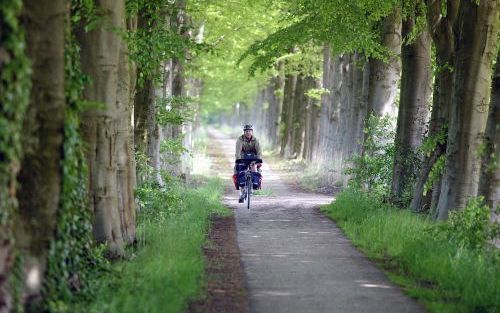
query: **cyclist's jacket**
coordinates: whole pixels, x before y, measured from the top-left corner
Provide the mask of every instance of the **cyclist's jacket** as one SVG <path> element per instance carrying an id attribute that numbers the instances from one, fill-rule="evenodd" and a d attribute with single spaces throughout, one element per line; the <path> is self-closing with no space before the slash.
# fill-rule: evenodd
<path id="1" fill-rule="evenodd" d="M 248 139 L 243 135 L 242 135 L 237 139 L 236 144 L 236 150 L 235 159 L 240 159 L 242 154 L 251 153 L 255 154 L 257 158 L 262 158 L 262 153 L 259 141 L 257 139 L 254 135 L 249 139 Z"/>

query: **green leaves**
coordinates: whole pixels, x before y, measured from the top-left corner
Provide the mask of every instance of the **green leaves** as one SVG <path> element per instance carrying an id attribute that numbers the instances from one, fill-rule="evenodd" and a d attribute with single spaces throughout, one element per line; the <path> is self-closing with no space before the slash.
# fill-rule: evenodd
<path id="1" fill-rule="evenodd" d="M 166 98 L 158 98 L 156 102 L 156 107 L 157 111 L 156 115 L 156 119 L 159 125 L 163 126 L 167 126 L 169 124 L 177 125 L 181 125 L 187 121 L 191 120 L 194 113 L 190 106 L 195 100 L 195 99 L 191 97 L 175 96 L 170 96 Z"/>
<path id="2" fill-rule="evenodd" d="M 286 24 L 263 40 L 255 42 L 244 53 L 240 61 L 248 57 L 253 57 L 253 63 L 251 69 L 252 74 L 258 69 L 263 70 L 273 65 L 278 57 L 288 52 L 294 47 L 301 47 L 308 44 L 320 45 L 327 43 L 331 45 L 334 54 L 360 51 L 369 57 L 382 58 L 386 57 L 387 51 L 381 44 L 376 28 L 381 19 L 390 14 L 399 1 L 391 0 L 382 1 L 362 0 L 348 2 L 340 0 L 324 0 L 320 1 L 304 0 L 297 0 L 288 4 L 285 16 Z"/>
<path id="3" fill-rule="evenodd" d="M 194 20 L 199 22 L 198 28 L 204 27 L 203 40 L 211 49 L 204 51 L 197 55 L 189 69 L 192 76 L 203 81 L 203 92 L 200 99 L 201 106 L 204 113 L 229 109 L 237 103 L 252 103 L 256 90 L 265 84 L 268 78 L 268 73 L 260 74 L 250 78 L 248 74 L 250 65 L 249 61 L 239 63 L 237 62 L 241 55 L 254 41 L 262 39 L 275 30 L 279 19 L 279 8 L 275 6 L 270 6 L 268 0 L 259 0 L 250 2 L 222 1 L 190 1 L 187 10 Z"/>
<path id="4" fill-rule="evenodd" d="M 385 198 L 389 195 L 392 178 L 392 173 L 394 154 L 394 140 L 395 134 L 393 124 L 394 123 L 389 116 L 381 117 L 374 115 L 370 115 L 367 120 L 364 131 L 365 135 L 365 139 L 363 143 L 364 150 L 364 154 L 354 156 L 351 160 L 352 166 L 346 169 L 345 173 L 352 176 L 348 184 L 352 187 L 366 190 L 379 199 Z"/>
<path id="5" fill-rule="evenodd" d="M 26 54 L 25 35 L 19 19 L 23 2 L 19 0 L 5 0 L 0 7 L 0 29 L 2 29 L 2 36 L 0 40 L 1 63 L 0 78 L 0 201 L 0 226 L 10 223 L 12 214 L 17 206 L 17 202 L 15 197 L 16 177 L 22 155 L 21 137 L 23 117 L 28 105 L 31 86 L 31 67 L 30 62 Z"/>
<path id="6" fill-rule="evenodd" d="M 465 209 L 461 211 L 451 211 L 450 214 L 449 220 L 442 230 L 446 238 L 450 241 L 462 248 L 481 251 L 487 248 L 488 244 L 488 240 L 494 240 L 500 233 L 500 224 L 497 222 L 491 222 L 490 217 L 491 211 L 489 207 L 485 205 L 483 197 L 477 197 L 469 200 Z"/>

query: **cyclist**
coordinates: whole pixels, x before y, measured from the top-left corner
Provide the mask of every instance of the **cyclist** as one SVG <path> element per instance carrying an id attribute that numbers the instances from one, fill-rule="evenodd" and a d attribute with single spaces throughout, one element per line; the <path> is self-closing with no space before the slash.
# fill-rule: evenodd
<path id="1" fill-rule="evenodd" d="M 243 158 L 243 155 L 248 154 L 254 154 L 257 159 L 262 159 L 262 153 L 259 141 L 257 139 L 253 134 L 253 126 L 250 124 L 245 124 L 243 128 L 244 133 L 236 139 L 236 148 L 235 159 Z M 236 164 L 234 168 L 233 180 L 236 189 L 239 190 L 239 202 L 241 203 L 244 201 L 242 191 L 239 187 L 237 179 L 238 170 Z M 252 166 L 251 170 L 261 172 L 261 163 Z"/>

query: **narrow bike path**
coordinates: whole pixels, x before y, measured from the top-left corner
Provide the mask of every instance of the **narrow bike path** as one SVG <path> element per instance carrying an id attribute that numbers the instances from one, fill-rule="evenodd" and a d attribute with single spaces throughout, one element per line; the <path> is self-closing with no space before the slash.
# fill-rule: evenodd
<path id="1" fill-rule="evenodd" d="M 227 182 L 226 194 L 223 203 L 235 211 L 238 243 L 246 276 L 250 307 L 250 312 L 263 313 L 295 312 L 299 313 L 312 312 L 424 312 L 422 306 L 412 299 L 404 295 L 398 287 L 389 282 L 384 273 L 379 270 L 347 240 L 338 227 L 318 211 L 318 206 L 332 202 L 334 198 L 318 194 L 291 191 L 272 170 L 272 164 L 263 163 L 263 190 L 266 195 L 252 197 L 250 210 L 246 209 L 246 204 L 238 204 L 237 193 L 229 179 L 232 174 L 235 140 L 213 129 L 208 132 L 212 143 L 221 149 L 225 160 L 218 160 L 214 165 L 215 169 Z"/>

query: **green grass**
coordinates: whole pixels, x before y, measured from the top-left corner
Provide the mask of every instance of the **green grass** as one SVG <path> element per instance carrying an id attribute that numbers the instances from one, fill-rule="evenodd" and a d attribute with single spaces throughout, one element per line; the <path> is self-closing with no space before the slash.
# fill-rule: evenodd
<path id="1" fill-rule="evenodd" d="M 184 192 L 180 206 L 176 213 L 172 214 L 172 209 L 166 207 L 153 215 L 149 213 L 147 219 L 142 219 L 137 230 L 140 246 L 130 261 L 123 261 L 113 266 L 113 270 L 96 282 L 95 298 L 89 303 L 80 303 L 74 311 L 89 312 L 118 312 L 122 313 L 131 312 L 184 312 L 187 307 L 188 301 L 201 297 L 203 293 L 204 258 L 201 247 L 206 243 L 206 236 L 209 225 L 209 217 L 213 214 L 230 215 L 230 211 L 220 205 L 220 197 L 222 190 L 222 183 L 218 180 L 213 180 L 201 188 L 188 190 Z"/>
<path id="2" fill-rule="evenodd" d="M 500 312 L 500 260 L 498 251 L 483 253 L 458 247 L 444 238 L 435 235 L 439 225 L 423 217 L 404 210 L 397 210 L 381 203 L 376 203 L 365 194 L 348 190 L 339 194 L 335 202 L 323 208 L 323 212 L 336 221 L 353 243 L 366 253 L 370 257 L 375 259 L 389 273 L 389 277 L 397 283 L 403 285 L 409 295 L 422 301 L 430 312 Z"/>

